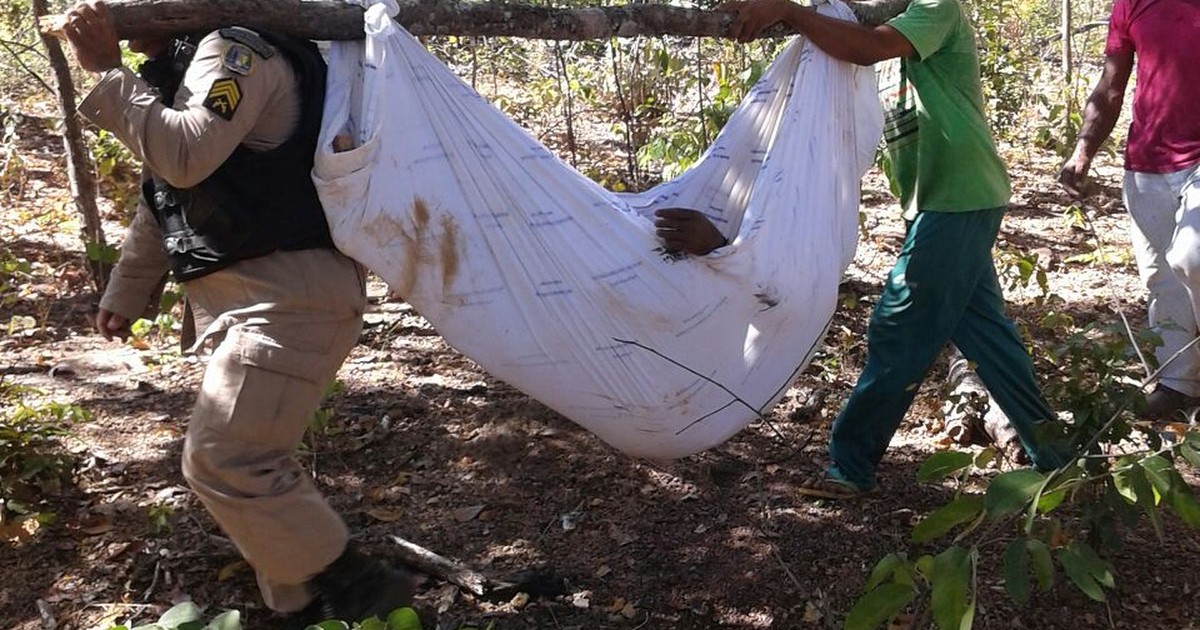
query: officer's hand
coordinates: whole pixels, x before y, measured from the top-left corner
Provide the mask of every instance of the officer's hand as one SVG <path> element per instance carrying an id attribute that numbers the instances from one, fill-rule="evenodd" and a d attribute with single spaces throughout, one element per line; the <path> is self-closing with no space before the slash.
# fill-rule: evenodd
<path id="1" fill-rule="evenodd" d="M 660 209 L 656 213 L 656 235 L 663 240 L 666 251 L 673 254 L 683 252 L 693 255 L 704 255 L 726 244 L 726 239 L 702 213 L 691 209 Z"/>
<path id="2" fill-rule="evenodd" d="M 78 3 L 67 12 L 63 32 L 71 46 L 79 65 L 86 70 L 94 72 L 103 72 L 121 66 L 121 53 L 115 27 L 106 5 L 100 0 L 86 0 Z"/>
<path id="3" fill-rule="evenodd" d="M 97 314 L 95 320 L 95 324 L 97 329 L 106 340 L 111 340 L 115 337 L 124 340 L 130 336 L 131 332 L 129 320 L 123 316 L 101 308 Z"/>
<path id="4" fill-rule="evenodd" d="M 1088 160 L 1082 156 L 1073 156 L 1061 169 L 1058 176 L 1058 180 L 1068 194 L 1077 199 L 1083 197 L 1083 187 L 1090 164 Z"/>
<path id="5" fill-rule="evenodd" d="M 798 6 L 788 0 L 751 0 L 747 1 L 729 1 L 717 6 L 716 11 L 736 12 L 736 17 L 730 25 L 727 32 L 729 38 L 742 42 L 748 42 L 752 40 L 763 30 L 783 20 L 790 10 L 795 10 Z"/>

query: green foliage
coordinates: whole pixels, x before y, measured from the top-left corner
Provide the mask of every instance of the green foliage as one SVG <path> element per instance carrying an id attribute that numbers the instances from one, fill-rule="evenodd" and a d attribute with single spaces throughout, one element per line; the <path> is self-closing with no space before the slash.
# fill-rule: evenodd
<path id="1" fill-rule="evenodd" d="M 639 166 L 652 170 L 657 169 L 664 180 L 677 176 L 698 160 L 711 141 L 725 124 L 765 69 L 766 63 L 759 58 L 740 68 L 728 63 L 713 63 L 711 75 L 687 75 L 683 81 L 685 90 L 693 88 L 708 91 L 711 85 L 716 88 L 710 99 L 703 103 L 696 114 L 663 112 L 646 143 L 642 145 L 638 153 Z M 658 52 L 664 74 L 684 71 L 681 66 L 665 49 Z M 645 106 L 654 106 L 652 101 Z"/>
<path id="2" fill-rule="evenodd" d="M 130 324 L 131 344 L 135 347 L 145 350 L 154 347 L 155 343 L 164 348 L 160 356 L 146 357 L 145 360 L 158 361 L 162 358 L 174 357 L 181 352 L 172 335 L 178 334 L 182 328 L 182 305 L 185 294 L 184 287 L 169 281 L 164 287 L 159 296 L 157 311 L 153 319 L 140 318 Z"/>
<path id="3" fill-rule="evenodd" d="M 1073 447 L 1076 456 L 1059 469 L 1046 473 L 1028 469 L 991 472 L 989 453 L 939 452 L 929 457 L 916 473 L 920 481 L 955 484 L 955 497 L 914 525 L 911 537 L 914 544 L 927 545 L 948 539 L 942 551 L 909 559 L 903 552 L 886 555 L 869 575 L 864 592 L 846 619 L 847 628 L 874 628 L 908 608 L 928 605 L 937 628 L 968 628 L 974 616 L 975 573 L 983 550 L 1002 549 L 1001 572 L 1006 594 L 1019 603 L 1027 603 L 1035 591 L 1047 591 L 1066 583 L 1095 601 L 1104 601 L 1117 582 L 1116 572 L 1104 554 L 1121 546 L 1121 531 L 1146 517 L 1161 537 L 1164 508 L 1189 527 L 1200 528 L 1200 503 L 1176 465 L 1200 466 L 1200 428 L 1176 428 L 1172 440 L 1163 440 L 1160 427 L 1138 421 L 1135 412 L 1142 403 L 1141 356 L 1151 357 L 1158 338 L 1148 333 L 1132 337 L 1114 326 L 1076 326 L 1071 317 L 1051 310 L 1041 324 L 1050 330 L 1040 336 L 1058 340 L 1037 354 L 1049 379 L 1044 390 L 1053 405 L 1073 419 L 1068 425 L 1049 425 L 1041 436 L 1042 443 Z"/>
<path id="4" fill-rule="evenodd" d="M 158 620 L 149 624 L 132 626 L 128 625 L 111 626 L 106 630 L 243 630 L 239 611 L 228 609 L 205 623 L 202 609 L 192 602 L 186 601 L 175 605 L 160 616 Z M 400 608 L 390 613 L 385 621 L 374 617 L 352 623 L 336 620 L 330 620 L 308 626 L 307 630 L 422 630 L 419 618 L 411 608 Z M 467 630 L 465 626 L 460 630 Z"/>
<path id="5" fill-rule="evenodd" d="M 172 528 L 171 524 L 171 520 L 174 510 L 171 506 L 164 503 L 155 503 L 150 505 L 147 514 L 149 522 L 150 533 L 155 536 L 163 536 L 170 533 Z"/>
<path id="6" fill-rule="evenodd" d="M 974 460 L 974 456 L 969 453 L 953 451 L 942 451 L 928 458 L 922 465 L 918 471 L 917 478 L 922 481 L 936 481 L 969 467 Z"/>
<path id="7" fill-rule="evenodd" d="M 75 457 L 66 451 L 63 442 L 69 437 L 72 424 L 89 419 L 88 412 L 76 405 L 53 402 L 32 404 L 27 400 L 41 393 L 31 388 L 0 381 L 0 498 L 4 503 L 4 511 L 23 513 L 31 513 L 25 504 L 43 494 L 57 491 L 62 485 L 69 482 L 76 463 Z"/>
<path id="8" fill-rule="evenodd" d="M 131 218 L 140 194 L 140 166 L 133 155 L 116 136 L 105 130 L 99 130 L 96 135 L 88 137 L 91 156 L 96 168 L 97 181 L 101 194 L 112 201 L 117 208 L 126 218 Z M 87 255 L 92 256 L 93 252 L 89 250 Z"/>
<path id="9" fill-rule="evenodd" d="M 346 387 L 342 381 L 336 379 L 326 385 L 322 395 L 322 403 L 310 418 L 309 425 L 302 444 L 302 449 L 315 450 L 318 437 L 334 434 L 340 430 L 338 426 L 331 422 L 337 410 L 330 402 L 335 398 L 345 393 Z"/>
<path id="10" fill-rule="evenodd" d="M 992 128 L 1001 137 L 1009 136 L 1015 131 L 1034 86 L 1033 77 L 1039 64 L 1035 42 L 1038 36 L 1053 32 L 1053 25 L 1046 20 L 1047 13 L 1041 4 L 1027 0 L 1003 3 L 969 0 L 963 4 L 976 30 L 983 91 Z"/>
<path id="11" fill-rule="evenodd" d="M 15 256 L 6 248 L 0 247 L 0 309 L 8 309 L 19 300 L 19 286 L 30 278 L 32 267 L 27 260 Z"/>
<path id="12" fill-rule="evenodd" d="M 996 261 L 997 273 L 1005 289 L 1009 291 L 1023 289 L 1032 285 L 1038 287 L 1039 293 L 1035 299 L 1038 306 L 1044 305 L 1051 297 L 1048 274 L 1036 255 L 1021 251 L 1013 247 L 1005 247 L 996 251 Z"/>
<path id="13" fill-rule="evenodd" d="M 23 193 L 25 184 L 28 178 L 25 160 L 18 149 L 17 140 L 17 128 L 18 116 L 0 103 L 0 190 L 5 198 L 19 197 Z"/>

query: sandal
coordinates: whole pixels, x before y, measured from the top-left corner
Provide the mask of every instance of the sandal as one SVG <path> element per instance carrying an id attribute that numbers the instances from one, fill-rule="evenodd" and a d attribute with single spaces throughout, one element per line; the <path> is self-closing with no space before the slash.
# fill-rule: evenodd
<path id="1" fill-rule="evenodd" d="M 806 477 L 796 488 L 797 493 L 804 496 L 829 499 L 842 500 L 851 499 L 871 492 L 861 488 L 849 481 L 836 478 L 826 473 L 817 473 Z"/>

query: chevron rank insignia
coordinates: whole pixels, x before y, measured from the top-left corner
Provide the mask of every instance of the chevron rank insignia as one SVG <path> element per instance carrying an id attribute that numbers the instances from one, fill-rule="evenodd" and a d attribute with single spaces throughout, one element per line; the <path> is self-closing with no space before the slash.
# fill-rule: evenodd
<path id="1" fill-rule="evenodd" d="M 222 63 L 224 67 L 233 72 L 244 76 L 250 74 L 253 64 L 253 56 L 250 48 L 244 44 L 238 43 L 231 43 L 225 50 L 222 57 Z"/>
<path id="2" fill-rule="evenodd" d="M 241 99 L 240 87 L 236 78 L 222 78 L 214 81 L 203 103 L 205 107 L 209 109 L 222 118 L 228 121 L 232 120 Z"/>

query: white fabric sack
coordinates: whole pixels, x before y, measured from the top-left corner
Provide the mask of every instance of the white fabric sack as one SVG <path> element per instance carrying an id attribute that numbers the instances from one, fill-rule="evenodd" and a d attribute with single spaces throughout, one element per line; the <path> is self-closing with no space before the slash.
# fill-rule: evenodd
<path id="1" fill-rule="evenodd" d="M 314 174 L 337 246 L 378 274 L 435 326 L 447 342 L 491 372 L 631 455 L 660 459 L 685 456 L 722 443 L 775 403 L 814 353 L 835 310 L 839 280 L 854 254 L 861 175 L 872 163 L 882 124 L 873 70 L 833 60 L 800 38 L 792 42 L 767 71 L 700 161 L 680 177 L 641 194 L 610 193 L 566 165 L 468 86 L 376 6 L 367 11 L 367 39 L 336 44 L 331 53 L 325 119 Z M 732 239 L 730 244 L 705 257 L 670 258 L 654 235 L 653 212 L 666 206 L 701 210 Z M 348 131 L 357 139 L 354 150 L 333 152 L 333 137 Z M 854 19 L 844 3 L 820 9 L 841 19 Z"/>

